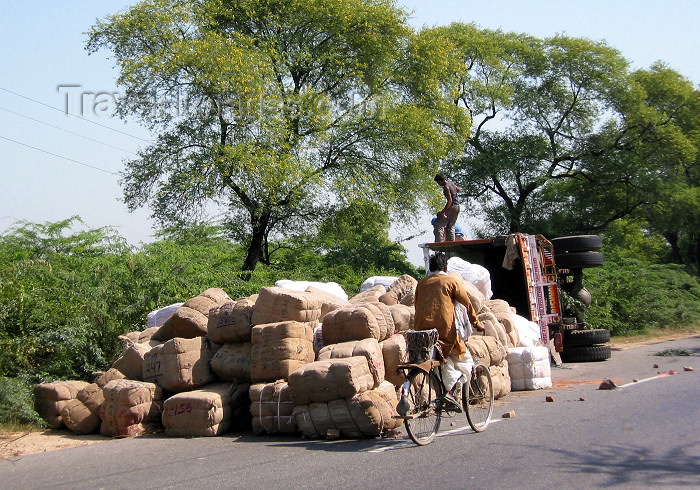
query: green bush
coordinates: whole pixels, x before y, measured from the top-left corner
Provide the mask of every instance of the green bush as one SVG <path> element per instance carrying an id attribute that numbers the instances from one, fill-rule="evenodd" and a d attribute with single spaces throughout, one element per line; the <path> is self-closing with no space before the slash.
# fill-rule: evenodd
<path id="1" fill-rule="evenodd" d="M 34 401 L 33 397 L 32 384 L 26 380 L 15 378 L 0 377 L 0 426 L 5 427 L 14 427 L 18 425 L 33 425 L 39 427 L 45 425 L 43 421 L 38 414 L 33 408 Z"/>
<path id="2" fill-rule="evenodd" d="M 610 255 L 606 255 L 606 262 L 602 267 L 585 270 L 585 285 L 592 293 L 593 303 L 586 312 L 586 321 L 595 328 L 610 328 L 612 335 L 628 335 L 645 332 L 653 329 L 681 327 L 698 324 L 700 320 L 700 280 L 686 271 L 682 266 L 671 264 L 650 264 L 629 258 L 612 259 Z"/>

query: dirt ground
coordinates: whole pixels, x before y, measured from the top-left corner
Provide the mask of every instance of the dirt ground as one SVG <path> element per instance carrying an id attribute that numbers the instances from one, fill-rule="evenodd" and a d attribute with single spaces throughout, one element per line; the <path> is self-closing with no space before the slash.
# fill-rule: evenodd
<path id="1" fill-rule="evenodd" d="M 92 444 L 111 440 L 111 438 L 97 435 L 77 435 L 67 430 L 44 430 L 44 431 L 10 432 L 0 433 L 0 459 L 14 458 L 29 454 Z M 700 335 L 700 327 L 695 329 L 679 330 L 667 334 L 663 332 L 640 336 L 617 338 L 613 338 L 610 342 L 611 347 L 615 350 L 632 348 L 672 340 L 691 337 Z"/>

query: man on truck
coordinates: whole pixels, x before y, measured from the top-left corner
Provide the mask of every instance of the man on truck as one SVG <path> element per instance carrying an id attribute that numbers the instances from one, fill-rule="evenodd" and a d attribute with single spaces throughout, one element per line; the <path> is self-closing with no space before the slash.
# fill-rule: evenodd
<path id="1" fill-rule="evenodd" d="M 434 232 L 435 242 L 450 241 L 455 241 L 455 225 L 457 221 L 460 210 L 459 200 L 458 195 L 459 187 L 451 181 L 447 180 L 443 174 L 436 174 L 434 180 L 438 185 L 442 187 L 446 202 L 444 207 L 437 215 L 437 219 L 434 223 Z"/>
<path id="2" fill-rule="evenodd" d="M 461 386 L 460 377 L 464 375 L 464 381 L 469 381 L 473 362 L 468 352 L 464 340 L 460 338 L 455 321 L 455 302 L 461 303 L 466 309 L 470 323 L 476 330 L 485 330 L 479 321 L 462 281 L 462 277 L 447 274 L 447 258 L 443 252 L 437 252 L 429 258 L 429 275 L 418 282 L 415 293 L 415 313 L 414 326 L 415 330 L 424 330 L 437 329 L 439 337 L 438 341 L 445 363 L 442 367 L 443 380 L 447 393 L 444 400 L 452 406 L 446 408 L 457 411 L 462 411 L 458 398 L 458 391 Z"/>

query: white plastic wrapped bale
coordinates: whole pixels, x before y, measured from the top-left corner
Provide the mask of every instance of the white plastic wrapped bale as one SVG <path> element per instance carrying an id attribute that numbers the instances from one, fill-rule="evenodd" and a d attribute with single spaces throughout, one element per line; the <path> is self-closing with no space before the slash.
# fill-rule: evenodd
<path id="1" fill-rule="evenodd" d="M 384 286 L 384 292 L 388 291 L 389 287 L 399 278 L 396 276 L 372 276 L 363 281 L 360 287 L 360 292 L 366 291 L 378 285 Z"/>
<path id="2" fill-rule="evenodd" d="M 513 391 L 533 390 L 546 389 L 552 387 L 551 372 L 548 347 L 542 346 L 533 346 L 531 347 L 518 347 L 509 349 L 507 357 L 509 372 L 511 380 L 511 387 Z"/>
<path id="3" fill-rule="evenodd" d="M 299 291 L 308 291 L 309 286 L 333 295 L 345 302 L 348 300 L 348 295 L 338 283 L 334 282 L 299 281 L 287 280 L 278 280 L 275 284 L 276 287 L 284 288 Z"/>
<path id="4" fill-rule="evenodd" d="M 480 265 L 468 262 L 458 257 L 451 257 L 448 261 L 447 272 L 457 272 L 461 274 L 463 278 L 473 284 L 484 296 L 488 301 L 492 296 L 491 281 L 490 274 L 486 268 Z"/>
<path id="5" fill-rule="evenodd" d="M 163 325 L 165 321 L 169 319 L 177 309 L 185 303 L 179 302 L 181 303 L 174 303 L 170 305 L 154 310 L 147 314 L 147 327 L 158 327 Z"/>
<path id="6" fill-rule="evenodd" d="M 395 429 L 402 423 L 402 419 L 394 418 L 396 414 L 397 399 L 394 386 L 385 380 L 378 388 L 358 394 L 349 399 L 340 399 L 327 402 L 319 402 L 306 405 L 296 406 L 294 410 L 295 419 L 299 429 L 305 437 L 315 439 L 327 437 L 329 430 L 338 430 L 343 437 L 351 438 L 376 437 L 388 430 Z"/>
<path id="7" fill-rule="evenodd" d="M 517 330 L 519 338 L 519 343 L 518 347 L 532 347 L 541 344 L 541 335 L 540 328 L 538 324 L 519 315 L 515 314 L 513 316 L 514 329 Z"/>
<path id="8" fill-rule="evenodd" d="M 264 432 L 270 434 L 283 433 L 287 434 L 294 433 L 298 430 L 293 413 L 294 407 L 287 382 L 280 380 L 273 383 L 250 385 L 250 393 L 253 434 L 258 435 Z"/>

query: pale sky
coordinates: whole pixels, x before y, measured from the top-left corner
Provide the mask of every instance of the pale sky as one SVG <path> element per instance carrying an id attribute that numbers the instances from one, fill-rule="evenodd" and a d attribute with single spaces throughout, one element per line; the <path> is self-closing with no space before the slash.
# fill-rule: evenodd
<path id="1" fill-rule="evenodd" d="M 117 90 L 114 81 L 117 74 L 104 51 L 89 56 L 84 49 L 85 33 L 96 20 L 137 2 L 124 0 L 70 0 L 63 2 L 36 0 L 21 2 L 3 0 L 0 12 L 0 57 L 2 63 L 0 80 L 0 233 L 19 220 L 37 222 L 58 221 L 74 215 L 80 216 L 89 228 L 112 226 L 132 244 L 150 241 L 153 232 L 148 209 L 129 214 L 123 203 L 117 175 L 123 168 L 123 161 L 129 159 L 150 137 L 147 131 L 134 124 L 108 118 L 110 95 Z M 698 85 L 700 81 L 700 2 L 693 0 L 501 0 L 478 1 L 436 0 L 431 1 L 401 0 L 399 4 L 413 11 L 412 25 L 416 27 L 442 25 L 457 21 L 475 23 L 481 27 L 526 33 L 539 37 L 548 37 L 558 33 L 595 40 L 603 40 L 623 53 L 634 68 L 647 68 L 657 60 L 662 60 Z M 422 264 L 418 243 L 432 240 L 430 225 L 427 219 L 405 235 L 423 232 L 421 236 L 405 244 L 412 262 Z M 77 92 L 84 92 L 81 118 L 65 115 L 66 102 L 75 101 Z M 461 221 L 471 233 L 467 212 L 463 209 Z M 81 114 L 79 104 L 73 104 L 70 113 Z"/>

